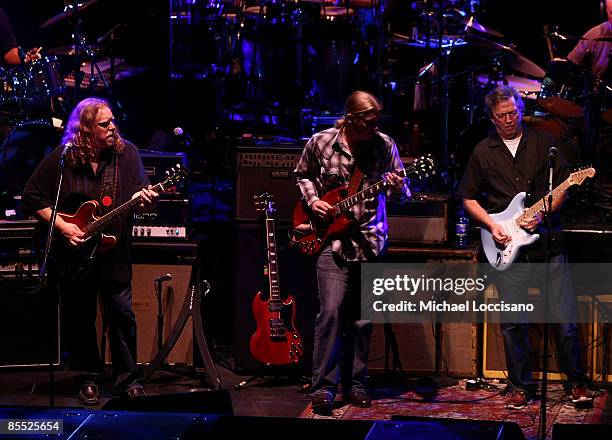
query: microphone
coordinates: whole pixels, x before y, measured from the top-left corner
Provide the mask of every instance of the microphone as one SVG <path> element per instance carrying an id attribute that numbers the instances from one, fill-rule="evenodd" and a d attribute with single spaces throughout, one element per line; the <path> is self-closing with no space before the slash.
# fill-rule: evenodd
<path id="1" fill-rule="evenodd" d="M 172 280 L 172 276 L 170 273 L 166 273 L 166 274 L 158 276 L 159 277 L 154 278 L 154 282 L 159 282 L 168 281 Z"/>
<path id="2" fill-rule="evenodd" d="M 183 128 L 179 126 L 178 126 L 174 128 L 173 133 L 179 142 L 179 143 L 185 147 L 189 148 L 193 142 L 193 140 L 191 136 L 183 130 Z"/>
<path id="3" fill-rule="evenodd" d="M 66 156 L 69 150 L 74 146 L 72 142 L 66 142 L 60 156 L 59 162 L 62 167 L 63 167 L 66 159 Z"/>
<path id="4" fill-rule="evenodd" d="M 549 149 L 548 155 L 549 159 L 553 159 L 557 156 L 559 151 L 558 150 L 556 147 L 552 146 Z"/>

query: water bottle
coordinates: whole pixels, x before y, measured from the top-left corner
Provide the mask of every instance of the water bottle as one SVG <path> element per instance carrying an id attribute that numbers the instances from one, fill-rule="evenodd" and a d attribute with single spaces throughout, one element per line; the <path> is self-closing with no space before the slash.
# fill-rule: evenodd
<path id="1" fill-rule="evenodd" d="M 465 212 L 463 208 L 459 208 L 457 215 L 457 218 L 455 228 L 455 239 L 453 245 L 453 247 L 460 249 L 464 249 L 469 247 L 470 243 L 469 234 L 469 219 Z"/>

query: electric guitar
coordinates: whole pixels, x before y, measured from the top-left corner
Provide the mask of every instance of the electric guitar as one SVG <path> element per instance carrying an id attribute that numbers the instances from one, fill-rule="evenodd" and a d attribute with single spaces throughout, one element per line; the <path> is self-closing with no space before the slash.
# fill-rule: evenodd
<path id="1" fill-rule="evenodd" d="M 252 304 L 253 314 L 257 324 L 257 328 L 250 341 L 250 349 L 253 357 L 267 365 L 286 365 L 298 363 L 303 353 L 303 344 L 294 322 L 296 310 L 296 304 L 291 294 L 283 301 L 280 294 L 277 254 L 274 221 L 272 215 L 275 210 L 272 196 L 265 192 L 255 197 L 256 210 L 265 214 L 267 250 L 267 273 L 269 284 L 269 299 L 264 299 L 261 291 L 256 294 Z"/>
<path id="2" fill-rule="evenodd" d="M 488 262 L 497 270 L 502 271 L 508 268 L 518 256 L 520 248 L 531 244 L 539 239 L 539 234 L 533 234 L 520 227 L 519 223 L 532 217 L 539 212 L 544 212 L 547 204 L 548 195 L 542 198 L 528 209 L 523 209 L 526 196 L 525 191 L 516 195 L 508 206 L 503 212 L 490 215 L 495 222 L 501 225 L 511 238 L 510 242 L 505 245 L 498 244 L 493 238 L 491 232 L 485 228 L 481 228 L 481 241 Z M 580 185 L 588 178 L 595 176 L 596 172 L 594 168 L 588 168 L 571 173 L 568 178 L 553 190 L 553 200 L 558 198 L 573 185 Z"/>
<path id="3" fill-rule="evenodd" d="M 305 254 L 311 256 L 315 256 L 324 248 L 327 243 L 333 239 L 341 237 L 348 233 L 354 222 L 349 212 L 350 208 L 368 198 L 373 197 L 387 188 L 387 182 L 383 179 L 350 196 L 346 186 L 333 189 L 324 194 L 321 198 L 333 207 L 323 219 L 317 216 L 306 204 L 302 199 L 293 210 L 293 219 L 292 244 Z M 398 175 L 403 178 L 411 176 L 424 177 L 434 173 L 434 160 L 428 156 L 417 159 L 408 167 L 397 171 Z"/>
<path id="4" fill-rule="evenodd" d="M 62 273 L 75 279 L 84 274 L 93 261 L 95 254 L 107 252 L 114 247 L 117 241 L 117 237 L 102 232 L 106 226 L 119 217 L 127 214 L 141 204 L 140 196 L 126 202 L 100 217 L 95 214 L 99 206 L 98 201 L 90 200 L 83 203 L 74 214 L 70 214 L 58 212 L 58 214 L 64 221 L 77 225 L 84 234 L 83 238 L 85 242 L 80 246 L 75 248 L 70 246 L 64 241 L 63 245 L 64 257 Z M 156 184 L 151 189 L 156 192 L 161 193 L 181 182 L 187 177 L 188 173 L 180 164 L 176 165 L 166 172 L 167 176 L 163 181 Z"/>

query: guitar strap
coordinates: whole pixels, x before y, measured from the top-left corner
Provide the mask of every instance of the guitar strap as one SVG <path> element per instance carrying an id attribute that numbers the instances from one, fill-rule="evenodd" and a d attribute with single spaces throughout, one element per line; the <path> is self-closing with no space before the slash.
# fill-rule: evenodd
<path id="1" fill-rule="evenodd" d="M 531 196 L 533 195 L 535 180 L 535 158 L 536 152 L 529 149 L 529 140 L 528 135 L 526 129 L 523 134 L 523 140 L 526 144 L 525 148 L 527 154 L 527 158 L 525 174 L 525 186 L 526 200 L 529 205 L 531 204 Z"/>
<path id="2" fill-rule="evenodd" d="M 362 179 L 363 177 L 363 173 L 357 164 L 355 164 L 355 168 L 351 177 L 348 187 L 348 196 L 351 196 L 355 194 L 358 190 L 361 184 Z"/>
<path id="3" fill-rule="evenodd" d="M 356 227 L 354 231 L 353 237 L 356 241 L 364 253 L 366 257 L 369 261 L 374 261 L 376 257 L 372 250 L 369 242 L 360 230 Z M 363 172 L 356 163 L 355 168 L 351 177 L 347 191 L 349 197 L 357 193 L 360 187 L 363 177 Z"/>
<path id="4" fill-rule="evenodd" d="M 117 190 L 119 174 L 118 163 L 118 157 L 116 152 L 113 152 L 112 158 L 109 164 L 105 167 L 102 179 L 101 189 L 99 199 L 101 201 L 99 210 L 104 214 L 110 211 L 113 207 L 118 205 L 117 194 Z"/>

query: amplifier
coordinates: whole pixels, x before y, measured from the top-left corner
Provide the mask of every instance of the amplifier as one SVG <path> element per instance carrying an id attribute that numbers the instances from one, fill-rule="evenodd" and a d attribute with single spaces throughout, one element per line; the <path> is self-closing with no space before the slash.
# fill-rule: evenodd
<path id="1" fill-rule="evenodd" d="M 283 220 L 287 221 L 291 219 L 294 207 L 301 197 L 293 172 L 303 150 L 303 145 L 271 145 L 266 147 L 256 146 L 239 146 L 236 153 L 237 173 L 236 196 L 237 203 L 236 210 L 236 219 L 241 220 L 257 220 L 260 216 L 256 211 L 254 203 L 254 196 L 265 191 L 274 194 L 277 212 L 274 217 L 278 220 Z"/>
<path id="2" fill-rule="evenodd" d="M 132 236 L 136 241 L 154 239 L 172 239 L 185 240 L 189 239 L 190 233 L 191 203 L 191 198 L 187 196 L 165 194 L 160 196 L 156 209 L 152 212 L 135 212 L 133 215 L 133 221 Z"/>
<path id="3" fill-rule="evenodd" d="M 165 179 L 167 170 L 168 171 L 177 164 L 182 164 L 180 165 L 188 169 L 188 164 L 187 155 L 182 152 L 163 152 L 148 150 L 140 150 L 140 155 L 147 175 L 152 184 L 155 184 Z"/>
<path id="4" fill-rule="evenodd" d="M 450 197 L 446 195 L 420 193 L 415 195 L 413 199 L 401 205 L 388 204 L 388 224 L 389 242 L 397 244 L 410 243 L 443 244 L 449 239 L 449 207 Z"/>
<path id="5" fill-rule="evenodd" d="M 38 239 L 37 220 L 0 220 L 0 275 L 9 278 L 31 278 L 38 275 L 37 253 Z"/>

